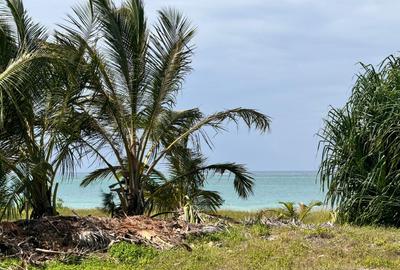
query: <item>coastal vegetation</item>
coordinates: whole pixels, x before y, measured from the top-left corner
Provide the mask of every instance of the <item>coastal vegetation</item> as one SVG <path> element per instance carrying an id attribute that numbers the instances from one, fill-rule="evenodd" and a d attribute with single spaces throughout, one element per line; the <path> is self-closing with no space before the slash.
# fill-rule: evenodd
<path id="1" fill-rule="evenodd" d="M 0 218 L 13 216 L 25 210 L 26 214 L 31 209 L 31 217 L 36 218 L 46 215 L 56 215 L 56 208 L 57 188 L 56 177 L 58 173 L 65 175 L 73 172 L 75 162 L 74 149 L 78 143 L 74 130 L 81 128 L 70 121 L 74 116 L 71 104 L 75 97 L 72 85 L 74 81 L 65 72 L 65 65 L 56 57 L 57 51 L 52 44 L 47 42 L 48 36 L 44 28 L 32 20 L 26 12 L 21 1 L 1 1 L 0 40 L 0 177 L 0 186 L 1 192 L 0 199 L 1 209 Z"/>
<path id="2" fill-rule="evenodd" d="M 322 160 L 320 170 L 321 183 L 327 192 L 327 200 L 332 207 L 336 207 L 339 221 L 352 223 L 360 225 L 370 224 L 400 226 L 400 158 L 399 154 L 400 140 L 400 132 L 398 125 L 400 118 L 400 57 L 389 56 L 377 69 L 370 65 L 362 65 L 363 71 L 358 77 L 349 100 L 343 108 L 332 108 L 326 120 L 324 129 L 320 132 L 322 152 Z"/>
<path id="3" fill-rule="evenodd" d="M 330 214 L 326 211 L 314 211 L 303 221 L 311 227 L 269 227 L 257 224 L 251 225 L 232 225 L 228 230 L 190 239 L 188 243 L 192 250 L 181 247 L 165 251 L 158 251 L 154 249 L 124 243 L 116 244 L 108 253 L 93 254 L 89 257 L 84 259 L 71 256 L 62 261 L 51 261 L 46 263 L 42 269 L 164 269 L 176 268 L 181 269 L 345 269 L 398 269 L 400 265 L 398 256 L 399 248 L 399 230 L 394 228 L 372 227 L 366 226 L 360 227 L 347 225 L 330 227 L 325 227 L 321 224 L 330 221 Z M 250 217 L 255 217 L 260 213 L 226 211 L 222 211 L 217 213 L 232 218 L 238 222 Z M 0 263 L 1 268 L 20 269 L 21 263 L 15 260 L 5 260 Z M 40 269 L 31 265 L 30 269 Z"/>
<path id="4" fill-rule="evenodd" d="M 83 187 L 96 181 L 112 177 L 116 183 L 110 187 L 110 193 L 105 195 L 105 204 L 113 215 L 130 215 L 157 214 L 161 211 L 176 211 L 185 206 L 193 213 L 195 207 L 203 207 L 214 210 L 221 205 L 221 199 L 217 193 L 203 190 L 206 173 L 233 173 L 233 183 L 238 195 L 245 198 L 252 193 L 253 179 L 244 166 L 236 163 L 206 164 L 201 152 L 201 145 L 212 145 L 210 132 L 219 133 L 225 130 L 225 124 L 229 122 L 239 126 L 240 122 L 263 133 L 269 129 L 270 118 L 254 109 L 236 108 L 205 115 L 197 108 L 176 110 L 176 99 L 191 68 L 194 47 L 192 43 L 195 31 L 186 18 L 174 9 L 162 9 L 153 28 L 148 27 L 142 0 L 127 0 L 117 7 L 112 1 L 100 0 L 88 1 L 74 8 L 69 18 L 69 24 L 59 27 L 52 38 L 48 38 L 45 29 L 32 21 L 20 0 L 6 0 L 1 2 L 3 6 L 0 37 L 2 60 L 0 80 L 0 149 L 2 194 L 0 200 L 3 217 L 11 217 L 23 213 L 31 213 L 30 218 L 57 215 L 56 205 L 58 185 L 55 178 L 59 173 L 65 179 L 73 174 L 81 159 L 86 157 L 105 166 L 90 173 L 82 182 Z M 159 169 L 160 162 L 169 164 L 171 169 L 167 178 Z"/>
<path id="5" fill-rule="evenodd" d="M 30 18 L 21 0 L 0 0 L 0 220 L 5 221 L 0 224 L 0 268 L 57 269 L 249 269 L 399 269 L 400 189 L 400 131 L 398 127 L 400 120 L 400 58 L 391 55 L 377 69 L 370 65 L 362 65 L 363 71 L 358 77 L 349 100 L 343 108 L 331 108 L 319 135 L 322 159 L 318 176 L 332 210 L 324 210 L 322 202 L 313 201 L 309 203 L 281 202 L 282 208 L 248 212 L 218 210 L 224 201 L 219 193 L 205 188 L 209 175 L 230 173 L 236 194 L 245 199 L 253 193 L 254 180 L 245 165 L 232 162 L 210 164 L 201 147 L 213 148 L 212 138 L 224 132 L 231 125 L 255 130 L 263 134 L 270 129 L 271 119 L 257 110 L 240 107 L 207 114 L 196 108 L 179 109 L 177 99 L 192 68 L 195 29 L 182 13 L 170 8 L 159 11 L 154 25 L 149 26 L 142 0 L 125 0 L 119 5 L 109 0 L 88 0 L 75 7 L 66 24 L 57 27 L 53 35 Z M 82 188 L 106 179 L 115 180 L 103 197 L 104 205 L 96 209 L 75 210 L 64 207 L 58 197 L 59 181 L 71 179 L 83 158 L 102 165 L 88 174 L 81 183 Z"/>
<path id="6" fill-rule="evenodd" d="M 292 219 L 290 220 L 303 222 L 305 218 L 309 215 L 314 207 L 322 206 L 322 202 L 318 201 L 312 201 L 307 205 L 303 203 L 299 203 L 298 207 L 296 207 L 294 202 L 279 202 L 282 206 L 280 209 L 276 210 L 278 214 L 278 217 Z"/>

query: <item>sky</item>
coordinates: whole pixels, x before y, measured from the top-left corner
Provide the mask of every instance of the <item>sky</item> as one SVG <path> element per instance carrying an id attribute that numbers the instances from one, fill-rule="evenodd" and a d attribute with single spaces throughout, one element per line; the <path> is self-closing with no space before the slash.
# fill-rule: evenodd
<path id="1" fill-rule="evenodd" d="M 360 70 L 359 62 L 377 65 L 388 55 L 397 53 L 400 48 L 400 15 L 400 1 L 395 0 L 234 0 L 146 0 L 145 5 L 149 22 L 154 22 L 158 10 L 164 7 L 174 7 L 183 12 L 197 28 L 197 35 L 194 41 L 196 46 L 192 72 L 187 79 L 178 101 L 180 108 L 198 107 L 207 114 L 225 109 L 239 107 L 254 108 L 272 117 L 271 131 L 263 135 L 245 128 L 231 128 L 229 133 L 220 134 L 215 137 L 213 151 L 205 149 L 210 162 L 226 162 L 231 161 L 246 164 L 249 169 L 257 171 L 272 170 L 318 170 L 320 159 L 317 151 L 318 141 L 316 134 L 321 128 L 330 106 L 343 106 L 349 96 L 357 74 Z M 32 17 L 53 30 L 56 23 L 63 23 L 67 13 L 80 0 L 24 0 L 25 5 Z M 88 171 L 84 164 L 83 171 Z"/>

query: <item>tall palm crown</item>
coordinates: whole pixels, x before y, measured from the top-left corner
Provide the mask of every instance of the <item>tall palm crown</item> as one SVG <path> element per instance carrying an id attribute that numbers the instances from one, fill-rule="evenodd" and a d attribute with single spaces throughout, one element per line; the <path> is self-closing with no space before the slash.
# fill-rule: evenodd
<path id="1" fill-rule="evenodd" d="M 58 37 L 66 43 L 75 44 L 76 50 L 85 49 L 84 61 L 95 67 L 93 80 L 84 91 L 87 95 L 81 108 L 81 116 L 87 125 L 87 136 L 82 137 L 82 141 L 93 155 L 104 163 L 107 167 L 93 172 L 82 182 L 84 186 L 100 178 L 110 175 L 116 178 L 119 188 L 115 189 L 119 195 L 123 212 L 130 214 L 142 214 L 145 209 L 146 185 L 157 172 L 157 167 L 171 151 L 180 151 L 178 146 L 186 141 L 190 141 L 195 147 L 199 147 L 201 138 L 210 143 L 204 128 L 209 126 L 217 132 L 223 130 L 223 121 L 228 120 L 238 123 L 241 118 L 248 127 L 253 126 L 263 132 L 269 128 L 269 118 L 257 111 L 240 108 L 220 112 L 206 116 L 197 109 L 193 109 L 178 111 L 174 110 L 177 94 L 182 87 L 185 77 L 191 70 L 191 58 L 193 54 L 192 40 L 195 33 L 188 20 L 175 10 L 165 9 L 159 12 L 158 21 L 151 32 L 148 28 L 142 1 L 138 0 L 126 0 L 118 8 L 112 1 L 102 0 L 92 0 L 86 5 L 75 8 L 75 16 L 70 17 L 73 26 L 64 27 L 64 32 Z M 111 153 L 117 165 L 108 159 Z"/>

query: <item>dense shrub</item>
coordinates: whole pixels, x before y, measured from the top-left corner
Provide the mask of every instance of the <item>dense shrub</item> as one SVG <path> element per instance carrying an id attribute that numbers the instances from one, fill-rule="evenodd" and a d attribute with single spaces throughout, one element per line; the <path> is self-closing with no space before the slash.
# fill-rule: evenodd
<path id="1" fill-rule="evenodd" d="M 320 133 L 321 138 L 320 147 L 322 147 L 322 162 L 320 168 L 320 178 L 322 186 L 327 189 L 327 201 L 337 208 L 339 221 L 361 224 L 381 224 L 399 226 L 400 222 L 400 58 L 390 56 L 376 69 L 370 65 L 363 65 L 364 71 L 358 76 L 350 98 L 346 105 L 341 109 L 332 108 L 327 117 L 324 128 Z"/>

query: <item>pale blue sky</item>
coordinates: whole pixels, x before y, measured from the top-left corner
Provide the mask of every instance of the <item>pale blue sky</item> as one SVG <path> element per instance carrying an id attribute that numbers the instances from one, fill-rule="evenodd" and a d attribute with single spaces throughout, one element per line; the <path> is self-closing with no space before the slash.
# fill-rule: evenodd
<path id="1" fill-rule="evenodd" d="M 255 108 L 271 116 L 273 120 L 271 133 L 263 136 L 243 129 L 238 132 L 233 128 L 229 134 L 221 135 L 215 138 L 215 149 L 209 155 L 211 161 L 234 161 L 247 164 L 251 170 L 312 170 L 318 168 L 317 145 L 318 140 L 315 134 L 320 128 L 330 105 L 337 106 L 343 105 L 350 93 L 355 75 L 359 69 L 358 61 L 377 64 L 384 58 L 400 49 L 400 15 L 400 1 L 395 0 L 234 0 L 149 0 L 145 3 L 149 20 L 154 20 L 156 10 L 166 6 L 177 7 L 199 28 L 195 42 L 197 46 L 194 62 L 194 71 L 189 77 L 179 100 L 180 107 L 187 108 L 197 106 L 209 113 L 222 109 L 241 106 Z M 34 18 L 52 29 L 55 23 L 62 23 L 71 6 L 80 1 L 68 0 L 24 0 L 25 4 Z"/>

